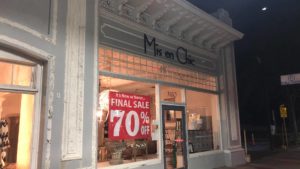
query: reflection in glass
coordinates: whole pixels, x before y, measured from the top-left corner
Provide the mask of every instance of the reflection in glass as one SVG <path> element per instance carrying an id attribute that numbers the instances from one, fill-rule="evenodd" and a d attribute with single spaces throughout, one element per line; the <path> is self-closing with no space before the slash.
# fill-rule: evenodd
<path id="1" fill-rule="evenodd" d="M 174 110 L 163 110 L 164 122 L 164 149 L 165 165 L 166 169 L 172 169 L 183 168 L 185 167 L 185 163 L 184 159 L 186 155 L 185 150 L 186 143 L 184 134 L 185 132 L 183 124 L 184 124 L 183 120 L 183 113 L 182 111 Z"/>
<path id="2" fill-rule="evenodd" d="M 188 130 L 189 142 L 192 147 L 193 151 L 191 153 L 207 151 L 215 150 L 220 149 L 220 123 L 219 114 L 218 99 L 218 95 L 211 94 L 200 92 L 188 90 L 186 91 L 187 111 L 187 118 L 188 118 L 187 122 Z"/>
<path id="3" fill-rule="evenodd" d="M 100 47 L 98 53 L 99 51 L 99 71 L 109 72 L 114 74 L 132 76 L 141 78 L 145 78 L 151 80 L 159 81 L 181 85 L 193 87 L 200 88 L 212 91 L 217 91 L 217 77 L 206 74 L 199 72 L 190 70 L 173 65 L 157 61 L 150 58 L 145 58 L 142 56 L 136 55 L 120 50 L 108 47 Z"/>

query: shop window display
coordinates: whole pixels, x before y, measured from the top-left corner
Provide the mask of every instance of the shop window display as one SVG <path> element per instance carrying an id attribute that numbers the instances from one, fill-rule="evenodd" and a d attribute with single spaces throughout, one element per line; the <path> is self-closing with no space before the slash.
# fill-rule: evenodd
<path id="1" fill-rule="evenodd" d="M 18 64 L 19 63 L 1 61 L 0 64 L 1 75 L 0 75 L 0 169 L 4 168 L 9 169 L 13 169 L 17 168 L 28 169 L 30 168 L 32 142 L 33 134 L 32 129 L 33 125 L 34 113 L 34 105 L 35 99 L 34 94 L 30 94 L 23 92 L 18 91 L 14 91 L 13 88 L 18 87 L 24 90 L 34 88 L 34 72 L 35 68 L 34 66 Z M 5 88 L 5 92 L 1 90 L 3 88 Z"/>
<path id="2" fill-rule="evenodd" d="M 100 76 L 100 88 L 98 112 L 98 166 L 105 167 L 127 164 L 147 160 L 158 158 L 157 141 L 153 140 L 152 137 L 153 127 L 152 122 L 156 120 L 155 97 L 155 85 L 133 81 L 103 76 Z"/>
<path id="3" fill-rule="evenodd" d="M 189 140 L 188 151 L 193 153 L 220 149 L 218 105 L 218 95 L 209 94 L 188 90 L 186 88 L 177 86 L 187 86 L 205 89 L 211 91 L 216 91 L 217 82 L 216 77 L 193 71 L 153 60 L 112 48 L 102 46 L 99 50 L 99 69 L 100 79 L 98 114 L 98 167 L 103 168 L 130 167 L 132 164 L 143 165 L 147 164 L 148 160 L 159 158 L 160 152 L 157 148 L 163 138 L 159 133 L 159 126 L 164 125 L 159 122 L 162 117 L 159 107 L 155 107 L 162 103 L 166 103 L 182 105 L 186 105 L 186 111 L 183 112 L 187 118 L 181 119 L 183 123 L 187 124 L 188 130 L 184 129 L 183 135 L 188 135 Z M 144 99 L 149 97 L 149 109 L 143 109 L 137 110 L 132 108 L 133 101 L 142 101 L 140 100 L 127 100 L 132 96 L 140 97 Z M 143 132 L 150 130 L 152 137 L 141 137 L 140 132 L 142 127 Z M 171 110 L 170 113 L 166 113 L 166 120 L 171 119 L 175 117 Z M 146 80 L 154 83 L 148 83 L 124 79 Z M 140 112 L 144 111 L 151 112 L 145 115 Z M 161 82 L 167 82 L 165 84 L 154 85 Z M 149 124 L 144 122 L 145 118 L 149 120 Z M 182 162 L 175 165 L 181 166 Z M 159 90 L 154 89 L 159 86 Z M 181 118 L 176 116 L 178 120 Z M 154 100 L 157 98 L 161 100 Z"/>
<path id="4" fill-rule="evenodd" d="M 194 153 L 207 151 L 216 150 L 220 149 L 220 121 L 219 116 L 218 97 L 217 95 L 200 92 L 193 91 L 189 90 L 186 90 L 187 112 L 188 123 L 187 121 L 188 130 L 189 146 L 190 153 Z"/>

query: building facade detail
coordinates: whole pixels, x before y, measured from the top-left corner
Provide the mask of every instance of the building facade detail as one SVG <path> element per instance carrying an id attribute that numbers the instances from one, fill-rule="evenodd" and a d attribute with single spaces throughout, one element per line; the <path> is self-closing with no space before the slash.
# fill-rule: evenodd
<path id="1" fill-rule="evenodd" d="M 49 15 L 47 17 L 50 19 L 48 25 L 47 31 L 40 31 L 33 28 L 34 26 L 27 23 L 26 24 L 17 22 L 9 17 L 3 17 L 6 15 L 1 16 L 1 13 L 0 16 L 0 22 L 2 23 L 18 29 L 29 33 L 32 35 L 44 40 L 45 40 L 53 44 L 56 44 L 57 28 L 57 8 L 58 3 L 57 0 L 48 0 L 47 3 L 48 3 L 50 7 L 48 10 L 50 11 L 46 13 Z M 8 4 L 4 4 L 2 6 L 4 7 Z M 37 6 L 41 6 L 38 2 L 37 5 Z M 28 9 L 28 10 L 30 9 L 26 8 L 25 11 Z M 28 3 L 31 5 L 33 4 Z"/>
<path id="2" fill-rule="evenodd" d="M 166 34 L 190 44 L 207 50 L 215 53 L 219 52 L 221 48 L 233 41 L 238 39 L 243 35 L 234 30 L 228 25 L 207 14 L 200 9 L 197 9 L 185 1 L 179 0 L 172 1 L 168 0 L 139 1 L 125 0 L 100 0 L 99 5 L 103 8 L 122 17 L 126 18 L 143 26 L 148 27 L 164 34 Z"/>
<path id="3" fill-rule="evenodd" d="M 67 48 L 65 72 L 64 112 L 63 131 L 62 158 L 63 160 L 80 159 L 82 158 L 82 150 L 83 128 L 83 118 L 84 90 L 84 86 L 85 54 L 85 43 L 86 1 L 82 0 L 75 1 L 73 0 L 69 0 L 68 3 L 67 39 L 66 48 Z"/>
<path id="4" fill-rule="evenodd" d="M 43 1 L 29 0 L 25 1 L 12 0 L 3 2 L 0 7 L 0 51 L 13 54 L 20 59 L 15 61 L 13 56 L 0 54 L 0 116 L 2 111 L 4 97 L 6 90 L 2 77 L 11 75 L 3 71 L 3 65 L 14 64 L 30 68 L 29 75 L 37 74 L 35 70 L 42 74 L 34 76 L 29 83 L 36 84 L 41 88 L 31 88 L 28 93 L 12 85 L 10 93 L 35 95 L 36 103 L 34 108 L 36 115 L 32 123 L 32 148 L 29 152 L 31 160 L 27 160 L 27 168 L 36 169 L 103 169 L 163 169 L 167 167 L 195 169 L 201 167 L 209 169 L 224 166 L 231 166 L 243 163 L 244 152 L 241 146 L 237 91 L 234 63 L 234 49 L 233 42 L 242 38 L 243 34 L 232 28 L 232 22 L 226 10 L 219 10 L 211 16 L 185 0 L 51 0 Z M 123 127 L 122 131 L 129 132 L 128 139 L 110 137 L 108 126 L 117 131 L 118 127 L 111 125 L 116 124 Z M 111 98 L 118 99 L 118 104 L 106 109 L 100 106 Z M 119 116 L 117 107 L 122 104 L 126 107 L 123 120 Z M 120 94 L 100 98 L 101 94 L 110 94 L 110 90 Z M 108 125 L 109 113 L 113 107 L 115 113 Z M 173 153 L 176 149 L 176 167 Z M 18 165 L 12 159 L 10 165 Z M 22 60 L 29 61 L 24 64 Z M 141 133 L 134 135 L 136 131 Z"/>

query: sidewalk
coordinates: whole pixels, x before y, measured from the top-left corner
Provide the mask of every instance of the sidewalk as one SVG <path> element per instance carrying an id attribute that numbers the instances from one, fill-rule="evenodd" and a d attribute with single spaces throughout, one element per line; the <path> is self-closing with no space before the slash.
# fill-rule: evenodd
<path id="1" fill-rule="evenodd" d="M 217 168 L 220 169 L 300 169 L 300 147 L 291 147 L 286 151 L 280 150 L 261 158 L 248 164 L 236 167 L 227 167 Z"/>

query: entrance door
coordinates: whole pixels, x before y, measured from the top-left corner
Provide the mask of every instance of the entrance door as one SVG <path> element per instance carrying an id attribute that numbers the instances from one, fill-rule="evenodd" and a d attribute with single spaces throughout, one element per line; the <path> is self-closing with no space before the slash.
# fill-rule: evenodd
<path id="1" fill-rule="evenodd" d="M 185 108 L 184 106 L 172 105 L 162 105 L 163 119 L 163 127 L 164 135 L 163 133 L 164 145 L 164 163 L 165 169 L 186 169 L 187 167 L 187 162 L 186 139 L 185 116 Z"/>

